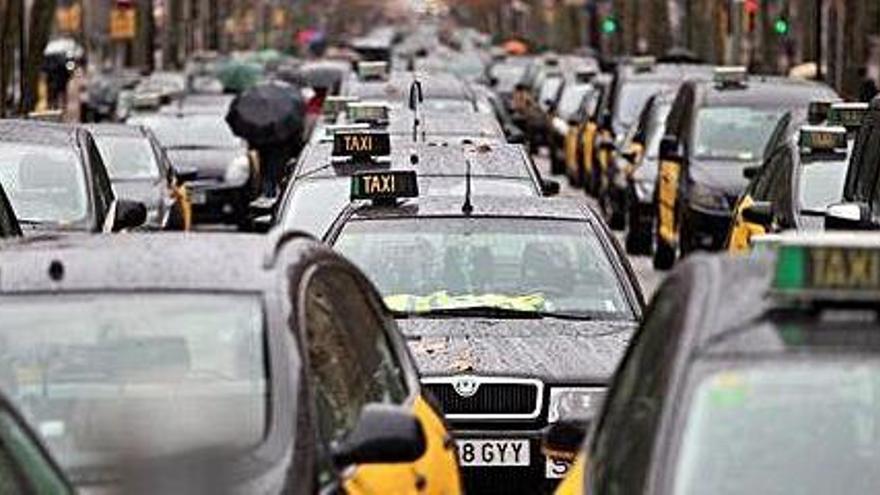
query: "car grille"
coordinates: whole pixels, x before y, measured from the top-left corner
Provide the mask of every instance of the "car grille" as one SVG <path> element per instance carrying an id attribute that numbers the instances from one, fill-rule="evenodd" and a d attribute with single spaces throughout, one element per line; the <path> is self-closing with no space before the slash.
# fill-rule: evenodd
<path id="1" fill-rule="evenodd" d="M 537 417 L 540 413 L 542 404 L 542 383 L 536 380 L 472 377 L 467 378 L 478 384 L 475 392 L 471 395 L 460 394 L 456 389 L 456 381 L 462 377 L 451 377 L 447 378 L 427 378 L 423 385 L 439 403 L 445 415 L 450 418 L 463 418 L 478 419 L 482 418 L 503 419 L 529 419 Z"/>

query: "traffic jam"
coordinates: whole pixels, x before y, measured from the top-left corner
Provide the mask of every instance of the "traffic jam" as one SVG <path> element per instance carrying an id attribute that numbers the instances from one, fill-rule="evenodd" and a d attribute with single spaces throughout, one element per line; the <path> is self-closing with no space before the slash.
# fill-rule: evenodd
<path id="1" fill-rule="evenodd" d="M 744 66 L 709 64 L 682 47 L 655 55 L 604 56 L 588 49 L 552 52 L 423 13 L 407 22 L 371 26 L 302 57 L 275 50 L 191 53 L 183 69 L 136 73 L 105 69 L 89 76 L 81 94 L 80 122 L 64 121 L 50 110 L 0 122 L 0 494 L 553 494 L 866 494 L 880 491 L 880 234 L 880 176 L 880 100 L 854 102 L 824 82 L 794 75 L 764 75 Z"/>

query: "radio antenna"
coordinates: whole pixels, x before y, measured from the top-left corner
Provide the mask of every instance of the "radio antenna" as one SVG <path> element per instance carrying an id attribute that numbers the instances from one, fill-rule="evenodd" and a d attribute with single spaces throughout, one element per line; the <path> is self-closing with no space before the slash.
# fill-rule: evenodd
<path id="1" fill-rule="evenodd" d="M 414 78 L 410 88 L 409 99 L 409 107 L 413 114 L 413 142 L 418 142 L 418 131 L 420 124 L 419 112 L 418 111 L 420 102 L 423 102 L 423 95 L 421 82 L 415 77 Z"/>
<path id="2" fill-rule="evenodd" d="M 473 211 L 473 206 L 471 202 L 471 164 L 469 160 L 466 160 L 465 190 L 465 200 L 462 206 L 462 213 L 465 215 L 470 215 Z"/>

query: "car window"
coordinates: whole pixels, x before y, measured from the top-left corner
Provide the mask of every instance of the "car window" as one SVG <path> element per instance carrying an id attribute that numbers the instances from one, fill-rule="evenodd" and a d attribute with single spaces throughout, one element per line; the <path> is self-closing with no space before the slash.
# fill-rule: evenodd
<path id="1" fill-rule="evenodd" d="M 698 110 L 695 121 L 692 151 L 695 158 L 713 158 L 748 161 L 761 159 L 769 136 L 776 127 L 784 112 L 776 108 L 757 108 L 741 106 L 718 106 L 716 107 L 705 107 Z"/>
<path id="2" fill-rule="evenodd" d="M 614 131 L 619 134 L 635 123 L 646 102 L 654 95 L 673 86 L 671 82 L 651 81 L 630 81 L 624 83 L 621 87 L 614 104 L 614 114 L 613 119 Z"/>
<path id="3" fill-rule="evenodd" d="M 84 172 L 80 159 L 71 148 L 53 147 L 20 143 L 4 142 L 0 144 L 0 181 L 20 221 L 27 222 L 44 222 L 64 225 L 79 222 L 86 218 L 88 211 L 88 197 Z"/>
<path id="4" fill-rule="evenodd" d="M 27 433 L 18 422 L 8 411 L 4 410 L 0 412 L 0 493 L 6 494 L 29 493 L 34 493 L 59 495 L 68 492 L 65 481 L 61 478 L 59 473 L 36 443 L 34 438 Z M 18 476 L 26 477 L 28 490 L 25 490 L 22 482 L 17 480 Z"/>
<path id="5" fill-rule="evenodd" d="M 402 404 L 406 399 L 408 394 L 400 366 L 391 350 L 382 322 L 352 275 L 338 268 L 322 268 L 310 278 L 305 294 L 305 327 L 310 370 L 316 397 L 320 435 L 326 445 L 340 439 L 353 430 L 362 408 L 369 403 Z"/>
<path id="6" fill-rule="evenodd" d="M 761 170 L 759 175 L 756 179 L 751 192 L 752 198 L 756 201 L 769 201 L 771 198 L 772 187 L 776 182 L 781 170 L 792 160 L 790 156 L 791 150 L 787 146 L 776 149 L 778 150 L 771 155 L 768 161 Z"/>
<path id="7" fill-rule="evenodd" d="M 680 323 L 680 296 L 673 285 L 666 285 L 656 297 L 647 311 L 644 322 L 618 372 L 592 446 L 590 457 L 596 467 L 595 492 L 621 495 L 642 492 L 654 443 L 668 377 L 666 372 L 671 369 L 671 363 L 678 340 L 678 327 Z"/>
<path id="8" fill-rule="evenodd" d="M 160 173 L 159 164 L 150 141 L 144 137 L 120 136 L 102 136 L 98 135 L 95 140 L 111 180 L 142 179 L 157 179 Z"/>
<path id="9" fill-rule="evenodd" d="M 105 217 L 115 198 L 111 184 L 102 158 L 94 142 L 89 140 L 88 148 L 89 158 L 92 174 L 95 199 L 95 205 L 97 225 L 103 225 Z"/>

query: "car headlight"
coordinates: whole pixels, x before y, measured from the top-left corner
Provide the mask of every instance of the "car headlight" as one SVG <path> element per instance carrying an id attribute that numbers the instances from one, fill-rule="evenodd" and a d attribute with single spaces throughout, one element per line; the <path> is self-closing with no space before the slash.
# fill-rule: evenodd
<path id="1" fill-rule="evenodd" d="M 548 415 L 547 421 L 551 423 L 564 419 L 571 419 L 575 420 L 591 418 L 598 413 L 598 409 L 606 393 L 606 388 L 566 387 L 555 387 L 550 389 Z"/>
<path id="2" fill-rule="evenodd" d="M 649 203 L 653 201 L 655 186 L 655 180 L 639 180 L 634 182 L 634 187 L 636 196 L 640 203 Z"/>
<path id="3" fill-rule="evenodd" d="M 236 186 L 244 185 L 250 177 L 250 162 L 247 156 L 243 156 L 236 157 L 227 167 L 224 176 L 224 182 Z"/>
<path id="4" fill-rule="evenodd" d="M 698 208 L 709 210 L 727 210 L 729 206 L 724 194 L 719 191 L 697 183 L 693 183 L 689 189 L 688 199 L 690 204 Z"/>

